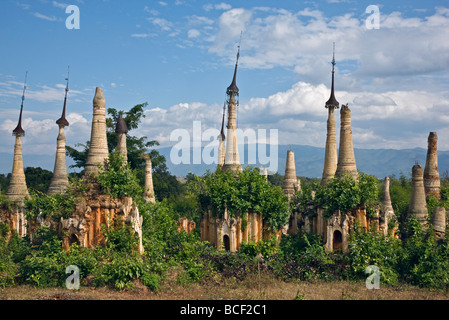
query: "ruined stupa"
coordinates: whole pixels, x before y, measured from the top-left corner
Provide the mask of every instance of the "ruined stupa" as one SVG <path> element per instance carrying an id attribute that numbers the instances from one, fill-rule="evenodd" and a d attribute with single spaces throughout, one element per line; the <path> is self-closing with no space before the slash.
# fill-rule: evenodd
<path id="1" fill-rule="evenodd" d="M 358 178 L 358 173 L 356 165 L 353 145 L 353 141 L 351 125 L 351 111 L 347 105 L 342 105 L 340 112 L 341 123 L 340 132 L 340 143 L 339 148 L 338 161 L 336 173 L 337 176 L 345 174 L 350 174 L 356 181 Z"/>
<path id="2" fill-rule="evenodd" d="M 436 132 L 430 132 L 428 139 L 428 147 L 424 172 L 423 177 L 424 181 L 424 185 L 426 196 L 431 195 L 435 196 L 437 199 L 441 199 L 440 192 L 440 181 L 438 169 L 438 164 L 437 145 L 438 137 Z"/>
<path id="3" fill-rule="evenodd" d="M 282 187 L 283 190 L 285 195 L 287 195 L 290 199 L 298 190 L 299 192 L 299 181 L 296 175 L 295 161 L 294 157 L 294 153 L 292 150 L 288 150 L 287 153 L 286 166 L 283 184 Z"/>
<path id="4" fill-rule="evenodd" d="M 425 191 L 423 180 L 423 172 L 422 168 L 419 164 L 415 164 L 412 169 L 412 185 L 410 201 L 408 212 L 408 218 L 414 216 L 420 223 L 425 224 L 427 219 L 428 214 Z"/>
<path id="5" fill-rule="evenodd" d="M 104 95 L 102 89 L 97 86 L 93 102 L 93 114 L 91 132 L 90 146 L 87 161 L 85 167 L 85 175 L 96 174 L 98 170 L 97 165 L 99 164 L 103 165 L 108 159 L 109 154 L 107 141 L 106 126 L 106 111 Z"/>
<path id="6" fill-rule="evenodd" d="M 385 177 L 384 179 L 383 192 L 382 203 L 383 211 L 389 215 L 394 215 L 394 210 L 392 206 L 390 194 L 390 179 L 389 177 Z"/>
<path id="7" fill-rule="evenodd" d="M 235 173 L 242 172 L 242 167 L 240 161 L 238 149 L 237 136 L 236 130 L 237 128 L 237 123 L 236 119 L 239 93 L 239 89 L 236 84 L 236 79 L 240 47 L 239 47 L 237 55 L 237 60 L 235 65 L 235 69 L 233 79 L 231 85 L 227 88 L 226 95 L 227 93 L 228 112 L 227 139 L 225 155 L 223 170 L 230 170 Z"/>
<path id="8" fill-rule="evenodd" d="M 337 155 L 336 132 L 336 123 L 335 119 L 334 110 L 339 108 L 339 104 L 335 97 L 334 92 L 334 85 L 335 49 L 332 62 L 332 73 L 331 92 L 329 100 L 326 103 L 324 107 L 328 109 L 327 132 L 325 151 L 325 158 L 322 178 L 321 181 L 321 185 L 325 185 L 328 181 L 334 177 L 337 167 Z"/>
<path id="9" fill-rule="evenodd" d="M 148 202 L 156 203 L 156 201 L 153 184 L 152 171 L 152 163 L 149 154 L 145 154 L 144 156 L 145 162 L 145 184 L 144 199 L 147 203 Z"/>
<path id="10" fill-rule="evenodd" d="M 117 120 L 115 131 L 117 134 L 117 145 L 115 151 L 123 156 L 125 164 L 127 161 L 127 145 L 126 138 L 127 140 L 126 133 L 128 132 L 128 128 L 121 114 L 119 114 L 119 116 Z"/>
<path id="11" fill-rule="evenodd" d="M 62 192 L 67 186 L 69 182 L 68 179 L 66 161 L 66 145 L 65 132 L 64 128 L 70 125 L 66 118 L 66 108 L 68 88 L 68 78 L 66 78 L 67 82 L 63 107 L 62 116 L 55 122 L 58 124 L 59 130 L 57 141 L 57 145 L 55 161 L 54 169 L 53 174 L 50 185 L 48 190 L 48 194 L 54 194 Z"/>
<path id="12" fill-rule="evenodd" d="M 444 207 L 435 206 L 433 210 L 431 219 L 431 223 L 433 227 L 436 237 L 440 239 L 444 237 L 446 229 L 446 223 L 447 225 L 446 218 L 446 211 Z"/>
<path id="13" fill-rule="evenodd" d="M 23 201 L 25 197 L 29 195 L 24 171 L 23 162 L 22 146 L 21 137 L 25 136 L 25 132 L 22 127 L 22 122 L 23 106 L 25 98 L 26 82 L 26 78 L 23 91 L 22 100 L 18 123 L 17 127 L 14 129 L 12 134 L 17 138 L 15 138 L 14 153 L 13 166 L 12 173 L 8 189 L 5 195 L 10 199 L 16 201 Z"/>

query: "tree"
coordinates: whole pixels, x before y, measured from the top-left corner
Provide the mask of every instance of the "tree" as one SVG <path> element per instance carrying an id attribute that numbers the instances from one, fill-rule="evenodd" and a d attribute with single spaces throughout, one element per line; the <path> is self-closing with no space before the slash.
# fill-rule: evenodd
<path id="1" fill-rule="evenodd" d="M 235 216 L 240 214 L 244 218 L 245 214 L 250 211 L 258 213 L 262 215 L 264 221 L 268 223 L 272 229 L 277 230 L 281 228 L 287 223 L 290 212 L 288 201 L 281 188 L 266 181 L 265 177 L 261 175 L 258 168 L 247 167 L 236 177 L 230 170 L 218 170 L 213 173 L 208 172 L 202 177 L 197 178 L 198 188 L 199 192 L 198 199 L 203 211 L 210 209 L 213 214 L 220 217 L 224 214 L 226 208 L 230 216 Z"/>
<path id="2" fill-rule="evenodd" d="M 6 191 L 9 185 L 10 177 L 11 179 L 11 175 L 10 173 L 8 174 L 0 174 L 0 194 L 2 194 L 6 193 Z"/>
<path id="3" fill-rule="evenodd" d="M 43 169 L 39 167 L 36 168 L 32 167 L 26 167 L 24 173 L 25 173 L 27 186 L 30 189 L 39 191 L 45 193 L 47 192 L 53 175 L 51 171 Z"/>
<path id="4" fill-rule="evenodd" d="M 329 181 L 325 186 L 316 185 L 317 189 L 316 194 L 316 203 L 323 207 L 325 211 L 325 217 L 329 218 L 337 209 L 344 213 L 358 206 L 366 206 L 368 211 L 371 211 L 373 206 L 378 203 L 379 193 L 379 181 L 374 177 L 361 172 L 359 175 L 358 181 L 354 180 L 352 176 L 347 174 L 340 176 L 336 176 Z"/>

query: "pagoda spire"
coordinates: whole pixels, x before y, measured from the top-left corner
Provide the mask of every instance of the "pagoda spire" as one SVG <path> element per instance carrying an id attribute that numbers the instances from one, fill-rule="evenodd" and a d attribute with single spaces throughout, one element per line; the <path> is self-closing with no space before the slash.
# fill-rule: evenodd
<path id="1" fill-rule="evenodd" d="M 48 194 L 55 194 L 64 191 L 69 183 L 68 179 L 66 161 L 66 151 L 65 149 L 66 145 L 65 132 L 64 127 L 69 126 L 69 123 L 66 119 L 66 107 L 68 90 L 69 78 L 69 66 L 68 69 L 68 74 L 66 80 L 66 84 L 64 101 L 62 114 L 60 118 L 55 122 L 58 124 L 59 130 L 57 141 L 57 145 L 55 161 L 54 169 L 53 174 L 50 185 L 48 190 Z"/>
<path id="2" fill-rule="evenodd" d="M 22 118 L 23 108 L 25 98 L 26 84 L 27 74 L 26 72 L 23 91 L 21 107 L 18 124 L 16 128 L 14 129 L 12 134 L 17 138 L 15 139 L 14 152 L 13 167 L 9 186 L 5 196 L 12 200 L 23 201 L 25 197 L 29 195 L 27 187 L 23 164 L 23 158 L 21 138 L 25 133 L 21 125 Z"/>
<path id="3" fill-rule="evenodd" d="M 326 102 L 325 107 L 327 108 L 331 107 L 335 108 L 339 108 L 339 104 L 335 97 L 334 90 L 334 82 L 335 64 L 336 66 L 335 57 L 335 41 L 333 44 L 333 50 L 332 69 L 332 75 L 331 88 L 331 92 L 329 100 Z"/>
<path id="4" fill-rule="evenodd" d="M 218 136 L 219 145 L 218 148 L 218 167 L 220 168 L 223 166 L 225 158 L 225 144 L 224 146 L 225 139 L 224 128 L 226 109 L 226 105 L 224 102 L 223 109 L 223 113 L 221 130 L 219 135 Z"/>
<path id="5" fill-rule="evenodd" d="M 235 173 L 242 171 L 242 167 L 240 163 L 237 140 L 237 123 L 236 119 L 238 102 L 239 90 L 236 83 L 236 79 L 238 64 L 240 53 L 240 43 L 239 43 L 233 79 L 231 85 L 227 89 L 226 93 L 228 97 L 227 101 L 228 105 L 228 113 L 227 136 L 227 140 L 224 161 L 223 169 L 229 169 Z"/>
<path id="6" fill-rule="evenodd" d="M 126 133 L 128 132 L 128 128 L 124 119 L 121 112 L 120 111 L 117 121 L 115 131 L 117 134 L 117 141 L 116 152 L 123 155 L 124 161 L 125 164 L 128 160 L 127 155 L 127 147 L 126 138 L 127 140 Z"/>
<path id="7" fill-rule="evenodd" d="M 322 178 L 321 181 L 321 185 L 326 185 L 329 180 L 333 178 L 336 172 L 338 159 L 337 158 L 336 128 L 334 109 L 339 108 L 339 104 L 335 97 L 334 92 L 334 79 L 335 67 L 335 43 L 333 43 L 332 75 L 331 94 L 329 100 L 325 104 L 325 108 L 329 109 L 328 110 L 327 131 L 326 145 L 325 148 L 325 159 Z"/>
<path id="8" fill-rule="evenodd" d="M 26 72 L 23 90 L 21 106 L 18 123 L 17 127 L 13 130 L 13 135 L 16 136 L 25 136 L 25 132 L 22 127 L 22 118 L 23 108 L 25 97 L 25 92 L 27 87 L 26 85 L 27 77 L 27 73 L 29 72 Z"/>
<path id="9" fill-rule="evenodd" d="M 67 96 L 69 89 L 68 90 L 69 81 L 69 77 L 70 67 L 68 67 L 68 75 L 66 79 L 65 77 L 66 82 L 65 95 L 64 100 L 63 109 L 61 117 L 56 122 L 58 125 L 69 126 L 69 122 L 66 119 L 66 110 Z"/>
<path id="10" fill-rule="evenodd" d="M 108 159 L 109 155 L 107 140 L 106 117 L 106 104 L 103 92 L 100 87 L 96 87 L 95 94 L 93 101 L 93 113 L 91 129 L 90 146 L 84 172 L 85 176 L 88 176 L 92 174 L 97 174 L 98 170 L 97 166 L 99 163 L 102 167 Z"/>

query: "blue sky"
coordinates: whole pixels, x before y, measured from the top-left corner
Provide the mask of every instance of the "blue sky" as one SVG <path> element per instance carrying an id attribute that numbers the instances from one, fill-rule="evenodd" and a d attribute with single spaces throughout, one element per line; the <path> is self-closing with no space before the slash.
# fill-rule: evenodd
<path id="1" fill-rule="evenodd" d="M 24 75 L 28 70 L 28 86 L 24 109 L 24 128 L 27 134 L 23 141 L 25 154 L 54 154 L 57 132 L 55 121 L 61 114 L 67 68 L 70 64 L 70 88 L 68 106 L 70 126 L 66 130 L 67 144 L 83 143 L 89 139 L 93 97 L 96 85 L 103 89 L 108 107 L 126 110 L 139 103 L 148 102 L 147 116 L 135 135 L 143 135 L 160 141 L 163 147 L 172 144 L 169 140 L 170 132 L 181 127 L 191 131 L 193 121 L 202 121 L 204 128 L 219 127 L 226 87 L 230 84 L 240 35 L 243 31 L 237 84 L 240 90 L 239 126 L 243 128 L 279 129 L 279 144 L 301 144 L 324 146 L 327 115 L 323 104 L 329 97 L 332 43 L 336 41 L 336 98 L 341 103 L 348 103 L 352 111 L 354 146 L 361 148 L 403 148 L 426 147 L 428 133 L 435 130 L 439 136 L 439 149 L 449 150 L 449 95 L 448 82 L 449 60 L 449 1 L 366 1 L 344 0 L 312 1 L 198 1 L 176 0 L 155 1 L 47 0 L 1 0 L 0 8 L 0 153 L 12 153 L 14 141 L 11 132 L 17 122 Z M 80 30 L 68 30 L 65 25 L 68 15 L 64 10 L 70 4 L 78 6 L 80 11 Z M 379 29 L 367 29 L 365 23 L 369 15 L 365 12 L 368 5 L 377 5 L 380 11 Z"/>

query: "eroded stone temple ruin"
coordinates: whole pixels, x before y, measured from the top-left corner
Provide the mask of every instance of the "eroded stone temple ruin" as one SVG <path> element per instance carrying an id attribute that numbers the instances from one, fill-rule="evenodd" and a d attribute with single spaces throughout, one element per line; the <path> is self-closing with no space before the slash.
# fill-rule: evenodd
<path id="1" fill-rule="evenodd" d="M 320 235 L 323 240 L 325 249 L 329 251 L 337 250 L 348 251 L 349 235 L 352 228 L 357 224 L 366 230 L 373 227 L 385 234 L 391 233 L 395 235 L 397 228 L 394 223 L 396 219 L 391 203 L 389 192 L 389 181 L 387 177 L 384 181 L 384 192 L 382 205 L 371 208 L 375 213 L 371 216 L 367 214 L 367 208 L 363 206 L 356 207 L 347 212 L 336 211 L 328 217 L 325 216 L 325 210 L 313 202 L 306 204 L 306 209 L 303 213 L 295 210 L 290 217 L 288 232 L 294 234 L 301 232 L 314 233 Z M 336 126 L 334 110 L 339 108 L 339 104 L 335 96 L 334 88 L 335 58 L 335 53 L 332 60 L 332 80 L 330 97 L 324 106 L 328 109 L 327 132 L 325 151 L 325 158 L 321 185 L 325 186 L 335 176 L 349 175 L 357 182 L 358 174 L 354 153 L 351 123 L 351 111 L 347 105 L 342 105 L 340 112 L 340 142 L 337 158 L 336 133 Z"/>
<path id="2" fill-rule="evenodd" d="M 211 211 L 203 212 L 200 219 L 200 226 L 201 240 L 209 242 L 217 247 L 233 252 L 238 250 L 243 242 L 256 241 L 269 237 L 267 226 L 264 222 L 261 214 L 252 212 L 246 212 L 245 224 L 241 214 L 233 218 L 226 209 L 220 216 L 213 215 Z M 238 175 L 242 170 L 238 151 L 237 136 L 237 124 L 236 119 L 239 93 L 239 89 L 236 83 L 239 54 L 239 50 L 237 56 L 237 60 L 231 85 L 226 89 L 227 99 L 228 121 L 227 125 L 226 144 L 223 130 L 224 126 L 224 113 L 223 115 L 222 128 L 219 137 L 218 161 L 217 170 L 229 170 Z M 224 156 L 222 151 L 225 150 Z"/>
<path id="3" fill-rule="evenodd" d="M 427 151 L 426 162 L 423 175 L 425 192 L 426 196 L 431 195 L 435 196 L 437 199 L 441 199 L 440 192 L 440 181 L 438 167 L 438 162 L 437 145 L 438 137 L 436 132 L 430 132 L 428 138 L 428 147 Z"/>
<path id="4" fill-rule="evenodd" d="M 103 226 L 109 227 L 117 223 L 123 223 L 131 228 L 139 238 L 138 251 L 142 253 L 144 249 L 142 243 L 142 225 L 143 221 L 136 204 L 131 197 L 125 197 L 121 199 L 115 199 L 102 193 L 99 186 L 93 177 L 98 171 L 97 165 L 104 165 L 109 156 L 106 135 L 105 100 L 101 89 L 97 87 L 93 103 L 93 115 L 89 155 L 85 170 L 84 181 L 88 189 L 82 198 L 78 197 L 73 212 L 66 217 L 56 220 L 49 216 L 40 215 L 25 220 L 23 201 L 28 194 L 23 167 L 21 138 L 25 133 L 21 126 L 23 102 L 18 125 L 12 134 L 16 136 L 13 173 L 7 196 L 15 202 L 14 211 L 2 210 L 0 217 L 0 221 L 8 225 L 21 236 L 31 235 L 41 226 L 47 226 L 61 234 L 64 249 L 68 249 L 72 243 L 76 243 L 83 247 L 94 247 L 100 245 L 104 245 L 106 240 L 104 235 Z M 49 190 L 50 194 L 64 192 L 68 182 L 67 177 L 65 154 L 62 150 L 65 146 L 64 127 L 69 125 L 65 117 L 66 97 L 62 117 L 56 121 L 60 129 L 57 141 L 57 152 L 52 183 Z M 119 119 L 117 126 L 117 132 L 119 136 L 119 144 L 115 151 L 125 154 L 126 150 L 126 136 L 127 128 L 123 121 Z M 148 191 L 153 188 L 151 179 L 147 180 Z"/>
<path id="5" fill-rule="evenodd" d="M 295 162 L 294 153 L 292 150 L 288 150 L 287 153 L 286 166 L 283 184 L 282 188 L 287 196 L 287 197 L 291 198 L 294 194 L 300 190 L 300 181 L 297 176 L 296 173 L 296 169 Z"/>
<path id="6" fill-rule="evenodd" d="M 101 88 L 97 87 L 93 101 L 93 115 L 91 129 L 91 133 L 90 146 L 87 160 L 84 171 L 85 175 L 96 174 L 98 170 L 97 165 L 103 165 L 108 159 L 109 155 L 106 130 L 106 114 L 105 99 Z"/>
<path id="7" fill-rule="evenodd" d="M 430 132 L 428 138 L 428 146 L 425 166 L 424 171 L 419 164 L 415 164 L 412 169 L 412 188 L 407 218 L 414 217 L 422 224 L 424 228 L 431 224 L 437 238 L 442 238 L 445 234 L 447 222 L 446 211 L 444 207 L 436 206 L 433 208 L 429 218 L 429 209 L 426 201 L 428 197 L 433 197 L 438 200 L 441 200 L 440 187 L 440 181 L 438 167 L 438 162 L 437 145 L 438 137 L 436 132 Z"/>
<path id="8" fill-rule="evenodd" d="M 148 202 L 155 203 L 156 203 L 156 201 L 153 184 L 152 171 L 152 164 L 150 156 L 147 154 L 144 155 L 145 163 L 145 171 L 144 196 L 144 200 Z"/>
<path id="9" fill-rule="evenodd" d="M 6 210 L 0 214 L 0 222 L 9 225 L 11 230 L 15 230 L 19 236 L 24 236 L 28 233 L 27 226 L 27 222 L 24 210 L 24 200 L 29 194 L 26 182 L 26 179 L 24 171 L 21 136 L 25 136 L 25 132 L 22 126 L 22 119 L 26 85 L 24 87 L 18 123 L 12 133 L 15 138 L 13 164 L 12 173 L 9 186 L 5 196 L 16 204 L 11 210 Z"/>
<path id="10" fill-rule="evenodd" d="M 353 179 L 357 181 L 358 175 L 354 153 L 352 133 L 351 124 L 351 111 L 347 105 L 342 105 L 340 112 L 341 121 L 340 134 L 340 142 L 338 156 L 338 160 L 336 172 L 337 176 L 345 174 L 351 175 Z"/>
<path id="11" fill-rule="evenodd" d="M 115 131 L 117 134 L 117 145 L 115 151 L 121 155 L 122 155 L 123 159 L 125 163 L 128 161 L 127 154 L 127 150 L 126 135 L 128 131 L 128 129 L 124 119 L 123 118 L 121 114 L 120 114 L 117 120 Z"/>

